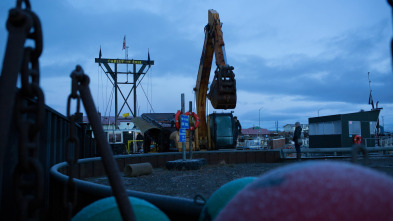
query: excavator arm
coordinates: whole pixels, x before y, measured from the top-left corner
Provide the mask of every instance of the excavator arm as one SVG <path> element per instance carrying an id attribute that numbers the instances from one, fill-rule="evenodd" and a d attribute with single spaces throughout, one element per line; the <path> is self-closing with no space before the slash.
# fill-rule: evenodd
<path id="1" fill-rule="evenodd" d="M 221 29 L 222 25 L 219 18 L 219 14 L 214 10 L 208 10 L 208 23 L 205 27 L 205 37 L 198 74 L 195 90 L 197 107 L 197 112 L 200 122 L 197 132 L 197 145 L 207 149 L 208 141 L 208 128 L 206 116 L 206 97 L 210 100 L 214 109 L 234 109 L 236 106 L 236 82 L 233 71 L 233 67 L 228 65 L 227 63 L 225 51 L 225 46 L 223 38 L 223 33 Z M 208 94 L 209 79 L 212 65 L 213 55 L 215 55 L 216 64 L 216 68 L 214 77 Z"/>
<path id="2" fill-rule="evenodd" d="M 208 97 L 211 101 L 212 105 L 215 109 L 234 109 L 236 106 L 236 82 L 234 78 L 233 67 L 228 65 L 227 62 L 225 50 L 225 46 L 223 38 L 223 33 L 221 29 L 222 25 L 219 18 L 219 14 L 214 10 L 209 10 L 209 22 L 207 30 L 207 34 L 209 38 L 213 43 L 214 51 L 216 62 L 216 68 L 214 78 L 209 91 Z"/>

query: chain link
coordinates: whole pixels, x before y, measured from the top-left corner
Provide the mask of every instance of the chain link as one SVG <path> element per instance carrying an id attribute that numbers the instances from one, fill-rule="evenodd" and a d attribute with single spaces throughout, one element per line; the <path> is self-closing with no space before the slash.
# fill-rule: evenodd
<path id="1" fill-rule="evenodd" d="M 14 192 L 17 205 L 18 215 L 20 220 L 38 220 L 42 219 L 44 214 L 43 207 L 44 178 L 42 166 L 38 159 L 39 145 L 39 133 L 44 123 L 45 110 L 44 95 L 42 90 L 39 85 L 39 63 L 38 59 L 42 52 L 42 36 L 41 25 L 39 20 L 35 13 L 30 10 L 30 4 L 28 0 L 17 0 L 17 10 L 21 10 L 32 20 L 33 25 L 27 37 L 35 42 L 35 48 L 27 47 L 24 50 L 22 65 L 20 70 L 21 87 L 16 94 L 15 109 L 16 126 L 19 134 L 18 151 L 18 162 L 13 172 Z M 22 9 L 22 2 L 25 3 L 26 8 Z M 30 22 L 25 20 L 24 22 Z"/>
<path id="2" fill-rule="evenodd" d="M 77 79 L 77 75 L 74 71 L 71 75 L 72 80 L 71 85 L 71 93 L 68 97 L 67 104 L 67 116 L 70 121 L 69 132 L 69 136 L 66 141 L 65 149 L 66 161 L 68 164 L 68 177 L 67 186 L 64 190 L 64 205 L 67 216 L 67 220 L 70 220 L 72 217 L 73 211 L 76 205 L 77 199 L 76 184 L 74 181 L 74 168 L 79 156 L 80 142 L 78 137 L 76 133 L 76 126 L 75 122 L 80 113 L 80 96 L 78 92 L 78 88 L 79 84 Z M 76 112 L 71 115 L 71 104 L 73 100 L 76 100 Z"/>
<path id="3" fill-rule="evenodd" d="M 393 7 L 393 0 L 388 0 L 386 1 L 390 4 L 389 5 Z"/>
<path id="4" fill-rule="evenodd" d="M 109 145 L 105 138 L 103 129 L 93 101 L 89 87 L 89 78 L 84 72 L 81 66 L 77 65 L 75 70 L 71 74 L 72 81 L 72 85 L 71 94 L 69 99 L 73 98 L 78 100 L 80 95 L 80 100 L 82 100 L 86 112 L 97 141 L 97 145 L 100 151 L 103 164 L 109 180 L 114 195 L 121 215 L 124 220 L 135 220 L 135 215 L 133 210 L 124 185 L 121 178 L 119 169 Z M 76 93 L 79 92 L 79 95 Z M 78 109 L 79 105 L 77 104 Z"/>
<path id="5" fill-rule="evenodd" d="M 22 4 L 24 1 L 26 9 L 30 10 L 31 8 L 31 6 L 29 0 L 17 0 L 17 8 L 22 8 Z"/>
<path id="6" fill-rule="evenodd" d="M 393 39 L 391 39 L 390 44 L 391 59 L 393 59 Z M 387 0 L 387 1 L 392 8 L 393 8 L 393 0 Z M 392 64 L 393 66 L 393 61 Z"/>

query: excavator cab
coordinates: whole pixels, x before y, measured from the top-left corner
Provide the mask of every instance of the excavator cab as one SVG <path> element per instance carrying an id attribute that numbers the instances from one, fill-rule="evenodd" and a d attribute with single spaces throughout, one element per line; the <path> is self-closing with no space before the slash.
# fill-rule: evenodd
<path id="1" fill-rule="evenodd" d="M 208 119 L 209 123 L 210 137 L 211 137 L 209 146 L 213 149 L 217 150 L 219 149 L 223 149 L 234 148 L 236 145 L 236 141 L 237 137 L 234 136 L 236 130 L 233 115 L 232 113 L 213 113 L 209 115 Z"/>
<path id="2" fill-rule="evenodd" d="M 215 75 L 208 94 L 207 96 L 211 102 L 213 108 L 218 109 L 234 109 L 236 106 L 237 97 L 236 94 L 236 84 L 235 75 L 233 72 L 234 67 L 230 66 L 225 66 L 221 68 L 221 69 L 217 67 L 215 71 Z"/>

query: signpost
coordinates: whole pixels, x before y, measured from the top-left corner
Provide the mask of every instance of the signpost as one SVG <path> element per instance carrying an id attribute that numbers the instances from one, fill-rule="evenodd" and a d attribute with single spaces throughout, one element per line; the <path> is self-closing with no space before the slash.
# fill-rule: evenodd
<path id="1" fill-rule="evenodd" d="M 180 121 L 179 138 L 179 142 L 186 142 L 186 131 L 189 127 L 189 120 L 188 116 L 182 114 L 181 116 L 180 114 Z"/>
<path id="2" fill-rule="evenodd" d="M 176 127 L 179 128 L 179 140 L 182 144 L 182 151 L 183 159 L 176 160 L 172 161 L 168 161 L 166 164 L 167 169 L 171 170 L 172 169 L 183 170 L 181 169 L 192 170 L 200 169 L 202 165 L 206 164 L 206 159 L 200 158 L 202 159 L 192 159 L 192 134 L 194 129 L 198 126 L 199 120 L 197 116 L 192 112 L 192 102 L 189 103 L 190 107 L 188 115 L 185 115 L 184 100 L 184 94 L 181 94 L 181 104 L 180 125 L 179 124 L 179 113 L 176 113 Z M 189 130 L 189 147 L 190 159 L 186 160 L 186 131 Z M 192 124 L 192 128 L 189 127 L 191 122 L 194 122 L 189 119 L 193 117 L 197 124 Z"/>
<path id="3" fill-rule="evenodd" d="M 185 129 L 189 129 L 189 117 L 186 115 L 182 115 L 184 114 L 180 115 L 181 117 L 180 124 L 181 122 L 180 128 Z"/>
<path id="4" fill-rule="evenodd" d="M 192 159 L 192 142 L 193 132 L 190 128 L 189 133 L 189 159 Z M 189 105 L 189 113 L 193 113 L 192 112 L 192 103 L 190 100 Z M 191 117 L 192 114 L 190 114 Z"/>
<path id="5" fill-rule="evenodd" d="M 186 142 L 186 129 L 184 129 L 180 128 L 179 131 L 179 142 Z"/>
<path id="6" fill-rule="evenodd" d="M 181 125 L 179 131 L 179 142 L 182 142 L 182 151 L 183 161 L 187 160 L 186 159 L 186 129 L 184 129 L 185 121 L 184 122 L 183 117 L 184 115 L 182 114 L 181 117 Z M 185 109 L 184 105 L 185 101 L 184 93 L 182 93 L 181 96 L 181 113 L 183 113 L 185 113 Z M 181 137 L 183 137 L 184 141 L 180 141 L 180 137 L 182 136 L 180 135 L 185 135 Z M 187 126 L 188 124 L 188 118 L 187 120 Z M 183 134 L 181 132 L 181 130 L 183 130 Z"/>

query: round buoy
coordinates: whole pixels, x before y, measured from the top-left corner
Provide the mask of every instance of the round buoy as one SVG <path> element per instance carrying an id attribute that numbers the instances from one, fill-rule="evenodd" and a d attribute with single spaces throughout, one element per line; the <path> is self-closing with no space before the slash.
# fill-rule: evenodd
<path id="1" fill-rule="evenodd" d="M 178 131 L 180 127 L 180 116 L 182 113 L 179 109 L 175 115 L 175 125 L 177 129 Z"/>
<path id="2" fill-rule="evenodd" d="M 393 212 L 393 178 L 381 172 L 358 165 L 340 162 L 320 161 L 293 164 L 273 170 L 260 177 L 242 190 L 221 210 L 216 220 L 285 220 L 381 220 L 391 220 Z"/>
<path id="3" fill-rule="evenodd" d="M 247 185 L 257 179 L 256 177 L 243 177 L 245 178 L 240 178 L 227 183 L 222 186 L 211 195 L 211 196 L 208 200 L 203 209 L 199 220 L 201 221 L 208 220 L 214 220 L 218 214 L 227 203 L 241 190 Z"/>
<path id="4" fill-rule="evenodd" d="M 357 144 L 361 144 L 361 136 L 359 135 L 355 135 L 354 138 L 354 143 Z"/>
<path id="5" fill-rule="evenodd" d="M 108 221 L 106 220 L 115 221 L 121 221 L 122 219 L 121 215 L 114 197 L 109 197 L 97 201 L 91 204 L 84 208 L 75 215 L 72 220 L 75 221 Z M 157 220 L 162 221 L 169 221 L 169 218 L 160 210 L 152 204 L 144 200 L 137 198 L 133 197 L 129 197 L 137 221 L 153 221 Z"/>
<path id="6" fill-rule="evenodd" d="M 198 128 L 200 120 L 199 122 L 199 118 L 197 114 L 193 112 L 186 112 L 185 115 L 187 116 L 191 116 L 191 118 L 192 118 L 190 123 L 189 124 L 189 130 L 193 131 L 194 130 L 197 128 Z"/>

